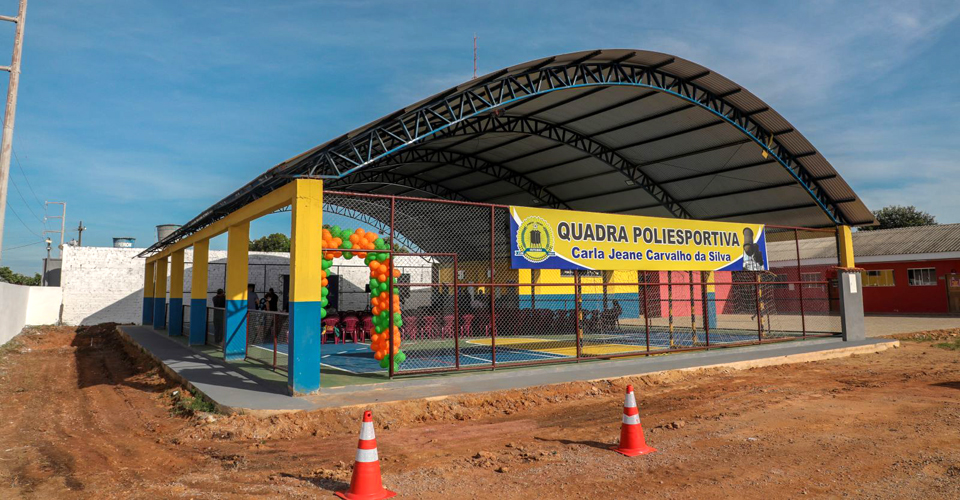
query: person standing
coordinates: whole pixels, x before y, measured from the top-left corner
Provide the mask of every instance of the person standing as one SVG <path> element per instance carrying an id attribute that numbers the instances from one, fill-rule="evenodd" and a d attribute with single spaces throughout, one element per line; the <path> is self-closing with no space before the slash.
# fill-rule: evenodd
<path id="1" fill-rule="evenodd" d="M 220 345 L 222 344 L 224 335 L 225 299 L 225 294 L 223 288 L 217 290 L 216 294 L 213 298 L 214 316 L 214 336 L 215 344 Z"/>
<path id="2" fill-rule="evenodd" d="M 273 288 L 270 288 L 267 293 L 264 297 L 266 301 L 265 304 L 265 309 L 268 311 L 278 311 L 278 302 L 279 298 L 277 294 L 275 293 Z"/>

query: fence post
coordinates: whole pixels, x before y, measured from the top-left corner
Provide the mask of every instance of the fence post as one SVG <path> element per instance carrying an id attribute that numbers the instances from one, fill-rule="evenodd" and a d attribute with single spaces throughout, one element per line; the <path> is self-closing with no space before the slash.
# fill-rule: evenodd
<path id="1" fill-rule="evenodd" d="M 709 304 L 709 295 L 707 289 L 707 284 L 709 272 L 705 271 L 701 271 L 701 282 L 702 304 L 703 321 L 705 334 L 705 344 L 709 349 L 710 343 L 710 339 L 709 335 L 710 329 L 710 322 L 709 313 L 710 309 Z"/>
<path id="2" fill-rule="evenodd" d="M 395 215 L 395 197 L 390 197 L 390 241 L 389 246 L 390 252 L 388 258 L 388 274 L 386 282 L 388 286 L 388 348 L 389 350 L 387 355 L 388 361 L 388 377 L 392 379 L 394 376 L 394 336 L 393 331 L 394 327 L 393 314 L 393 308 L 394 296 L 393 291 L 394 257 L 393 252 L 396 248 L 394 231 Z"/>
<path id="3" fill-rule="evenodd" d="M 453 269 L 454 293 L 454 329 L 455 355 L 455 367 L 458 371 L 460 368 L 459 327 L 460 329 L 459 302 L 459 298 L 458 260 L 457 255 L 454 255 Z"/>
<path id="4" fill-rule="evenodd" d="M 758 329 L 758 342 L 762 342 L 763 338 L 762 318 L 760 304 L 760 279 L 759 274 L 756 275 L 755 290 L 755 296 L 756 310 Z"/>
<path id="5" fill-rule="evenodd" d="M 576 349 L 576 358 L 579 363 L 582 354 L 581 339 L 582 339 L 581 328 L 581 316 L 582 312 L 581 303 L 581 294 L 579 270 L 574 270 L 575 308 L 575 327 Z"/>
<path id="6" fill-rule="evenodd" d="M 492 364 L 491 369 L 496 369 L 496 326 L 495 289 L 493 285 L 494 281 L 495 271 L 495 207 L 491 205 L 490 210 L 490 261 L 489 278 L 490 322 L 491 344 L 491 360 Z"/>
<path id="7" fill-rule="evenodd" d="M 650 327 L 648 309 L 647 289 L 646 280 L 646 271 L 637 271 L 640 289 L 642 294 L 641 296 L 642 300 L 642 307 L 645 323 L 645 341 L 647 354 L 650 350 Z"/>
<path id="8" fill-rule="evenodd" d="M 799 233 L 797 229 L 794 228 L 797 259 L 797 277 L 799 293 L 800 311 L 802 327 L 802 336 L 805 340 L 806 335 L 804 302 L 803 293 L 803 288 L 801 268 L 801 262 L 799 242 Z"/>

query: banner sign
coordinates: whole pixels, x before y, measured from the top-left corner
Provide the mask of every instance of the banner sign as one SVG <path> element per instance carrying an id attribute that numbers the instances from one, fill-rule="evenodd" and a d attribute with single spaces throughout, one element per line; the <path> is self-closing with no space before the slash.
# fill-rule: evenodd
<path id="1" fill-rule="evenodd" d="M 511 260 L 513 269 L 643 270 L 759 271 L 769 269 L 765 242 L 764 225 L 620 215 L 511 206 Z"/>

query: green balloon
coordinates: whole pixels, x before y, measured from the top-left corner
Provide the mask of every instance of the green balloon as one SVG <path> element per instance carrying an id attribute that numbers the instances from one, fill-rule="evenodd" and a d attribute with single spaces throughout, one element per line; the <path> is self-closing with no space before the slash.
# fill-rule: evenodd
<path id="1" fill-rule="evenodd" d="M 351 249 L 354 247 L 353 246 L 352 242 L 348 241 L 345 241 L 342 243 L 340 248 L 347 249 Z"/>
<path id="2" fill-rule="evenodd" d="M 329 292 L 328 288 L 326 287 L 322 287 L 321 292 L 322 297 L 325 298 L 326 298 Z"/>
<path id="3" fill-rule="evenodd" d="M 353 258 L 353 254 L 349 252 L 344 252 L 343 255 L 344 258 L 348 260 L 349 260 Z"/>
<path id="4" fill-rule="evenodd" d="M 381 311 L 379 315 L 383 320 L 388 320 L 389 316 L 388 311 Z"/>
<path id="5" fill-rule="evenodd" d="M 395 314 L 394 325 L 397 327 L 401 327 L 403 326 L 403 322 L 399 315 L 400 314 Z"/>
<path id="6" fill-rule="evenodd" d="M 321 311 L 321 318 L 325 318 L 327 316 L 327 312 L 326 309 L 322 308 Z"/>
<path id="7" fill-rule="evenodd" d="M 389 362 L 387 357 L 386 356 L 379 361 L 380 367 L 386 369 L 388 366 Z"/>
<path id="8" fill-rule="evenodd" d="M 406 357 L 405 353 L 402 351 L 398 351 L 396 358 L 397 363 L 402 363 L 405 361 Z"/>
<path id="9" fill-rule="evenodd" d="M 328 302 L 329 303 L 327 298 L 322 298 L 321 303 L 322 307 L 326 308 L 328 306 Z"/>
<path id="10" fill-rule="evenodd" d="M 324 270 L 325 270 L 331 267 L 332 263 L 332 260 L 323 260 L 321 264 L 321 268 Z"/>
<path id="11" fill-rule="evenodd" d="M 378 334 L 381 334 L 387 328 L 383 325 L 375 325 L 375 329 Z"/>

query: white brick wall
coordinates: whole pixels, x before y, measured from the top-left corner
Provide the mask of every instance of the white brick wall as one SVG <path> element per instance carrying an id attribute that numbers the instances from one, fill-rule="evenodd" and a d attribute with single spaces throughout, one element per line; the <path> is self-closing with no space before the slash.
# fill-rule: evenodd
<path id="1" fill-rule="evenodd" d="M 135 257 L 144 249 L 101 247 L 79 247 L 65 246 L 61 275 L 61 287 L 63 291 L 63 322 L 68 325 L 93 324 L 110 321 L 121 323 L 139 323 L 142 317 L 144 260 Z M 336 259 L 331 272 L 341 275 L 340 292 L 340 308 L 346 310 L 361 310 L 366 308 L 369 298 L 363 291 L 369 280 L 369 272 L 361 259 Z M 261 298 L 268 288 L 273 288 L 282 297 L 282 275 L 289 274 L 289 253 L 250 252 L 249 257 L 249 282 L 254 284 Z M 212 298 L 218 288 L 224 288 L 227 251 L 209 251 L 207 298 Z M 403 273 L 409 273 L 413 283 L 431 282 L 431 264 L 419 257 L 397 257 L 397 265 Z M 193 251 L 188 249 L 185 253 L 184 304 L 189 304 L 192 279 Z M 418 294 L 415 289 L 411 295 L 411 301 L 422 295 L 424 304 L 413 304 L 408 301 L 408 307 L 415 307 L 429 303 L 429 292 Z"/>

